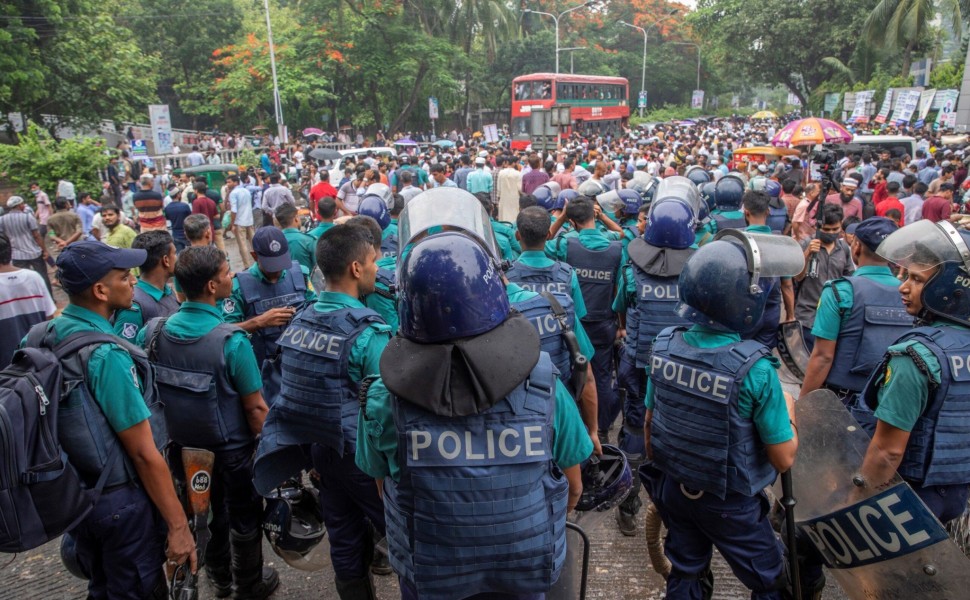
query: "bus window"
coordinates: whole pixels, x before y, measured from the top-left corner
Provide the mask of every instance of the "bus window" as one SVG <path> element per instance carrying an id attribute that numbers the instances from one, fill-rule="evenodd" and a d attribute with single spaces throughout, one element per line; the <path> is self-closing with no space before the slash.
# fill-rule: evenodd
<path id="1" fill-rule="evenodd" d="M 561 100 L 569 97 L 568 91 L 567 91 L 570 86 L 567 84 L 561 83 L 557 83 L 557 99 Z"/>
<path id="2" fill-rule="evenodd" d="M 515 100 L 519 101 L 523 100 L 527 100 L 531 99 L 531 82 L 520 82 L 515 85 Z"/>
<path id="3" fill-rule="evenodd" d="M 529 135 L 530 118 L 514 118 L 512 121 L 512 135 L 523 134 Z"/>
<path id="4" fill-rule="evenodd" d="M 541 99 L 552 99 L 552 83 L 549 81 L 542 81 L 540 82 L 535 82 L 535 97 Z"/>

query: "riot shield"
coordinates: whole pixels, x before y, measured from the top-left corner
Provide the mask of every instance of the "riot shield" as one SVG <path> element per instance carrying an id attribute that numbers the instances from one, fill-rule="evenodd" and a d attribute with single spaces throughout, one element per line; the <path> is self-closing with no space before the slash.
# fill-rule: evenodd
<path id="1" fill-rule="evenodd" d="M 788 370 L 801 382 L 804 378 L 810 358 L 810 354 L 804 340 L 802 328 L 798 321 L 793 320 L 786 322 L 780 323 L 777 331 L 778 343 L 777 349 Z"/>
<path id="2" fill-rule="evenodd" d="M 547 600 L 585 600 L 590 556 L 590 542 L 583 528 L 572 522 L 566 522 L 566 558 L 558 579 L 546 595 Z"/>
<path id="3" fill-rule="evenodd" d="M 829 570 L 851 600 L 909 600 L 928 598 L 936 600 L 966 598 L 970 592 L 970 562 L 951 540 L 941 524 L 909 486 L 898 475 L 886 485 L 865 485 L 860 470 L 870 439 L 833 392 L 818 389 L 795 403 L 800 438 L 798 458 L 792 471 L 797 510 L 796 516 L 798 528 L 819 552 Z"/>

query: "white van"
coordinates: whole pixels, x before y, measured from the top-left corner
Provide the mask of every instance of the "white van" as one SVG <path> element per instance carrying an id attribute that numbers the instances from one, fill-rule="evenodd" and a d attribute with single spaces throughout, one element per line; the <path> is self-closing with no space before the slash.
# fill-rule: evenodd
<path id="1" fill-rule="evenodd" d="M 910 136 L 892 135 L 855 135 L 850 145 L 844 145 L 854 148 L 850 149 L 855 152 L 869 150 L 875 159 L 880 151 L 886 150 L 890 151 L 892 158 L 900 158 L 905 155 L 914 158 L 916 150 L 916 139 Z M 840 144 L 839 147 L 844 146 Z"/>
<path id="2" fill-rule="evenodd" d="M 371 151 L 381 162 L 397 155 L 394 149 L 390 147 L 370 147 L 368 148 L 353 148 L 338 150 L 341 155 L 338 168 L 342 169 L 347 162 L 351 161 L 357 163 L 365 157 Z"/>

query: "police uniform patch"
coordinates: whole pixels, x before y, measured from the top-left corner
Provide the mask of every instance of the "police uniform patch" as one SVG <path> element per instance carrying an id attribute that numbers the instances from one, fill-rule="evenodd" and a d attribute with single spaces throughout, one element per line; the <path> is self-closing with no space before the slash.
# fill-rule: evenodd
<path id="1" fill-rule="evenodd" d="M 140 389 L 139 381 L 136 369 L 134 365 L 130 367 L 130 374 L 132 378 L 135 387 Z"/>
<path id="2" fill-rule="evenodd" d="M 270 242 L 269 247 L 270 251 L 275 253 L 280 251 L 282 246 L 281 245 L 278 241 L 274 240 Z"/>
<path id="3" fill-rule="evenodd" d="M 223 303 L 223 309 L 224 313 L 229 314 L 233 313 L 235 310 L 235 302 L 230 298 L 226 298 Z"/>
<path id="4" fill-rule="evenodd" d="M 888 386 L 889 383 L 892 376 L 892 371 L 891 366 L 887 365 L 883 385 L 883 387 Z"/>
<path id="5" fill-rule="evenodd" d="M 122 330 L 122 337 L 131 340 L 135 339 L 138 331 L 138 327 L 133 323 L 124 323 Z"/>

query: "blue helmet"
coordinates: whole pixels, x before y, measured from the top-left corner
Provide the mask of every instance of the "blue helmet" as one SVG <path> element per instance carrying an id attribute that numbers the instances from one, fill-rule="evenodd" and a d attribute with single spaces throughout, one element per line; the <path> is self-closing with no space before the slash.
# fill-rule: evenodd
<path id="1" fill-rule="evenodd" d="M 701 166 L 694 166 L 686 171 L 685 176 L 696 185 L 700 187 L 707 183 L 711 182 L 713 176 Z"/>
<path id="2" fill-rule="evenodd" d="M 716 208 L 723 210 L 736 210 L 741 207 L 745 186 L 744 182 L 736 176 L 729 175 L 723 177 L 715 183 L 716 195 L 715 193 Z"/>
<path id="3" fill-rule="evenodd" d="M 710 182 L 703 185 L 700 189 L 701 198 L 704 200 L 707 206 L 708 212 L 712 211 L 716 206 L 716 183 Z"/>
<path id="4" fill-rule="evenodd" d="M 398 278 L 400 332 L 403 337 L 419 343 L 434 343 L 473 336 L 489 331 L 502 324 L 510 314 L 510 305 L 498 266 L 480 243 L 458 232 L 443 232 L 424 238 L 414 245 L 399 267 Z"/>
<path id="5" fill-rule="evenodd" d="M 877 248 L 877 254 L 902 267 L 923 270 L 933 267 L 937 268 L 923 286 L 920 299 L 924 311 L 952 322 L 970 326 L 970 290 L 967 285 L 970 280 L 970 231 L 958 229 L 946 219 L 937 223 L 926 220 L 920 220 L 897 230 L 886 237 Z"/>
<path id="6" fill-rule="evenodd" d="M 687 248 L 693 244 L 695 240 L 694 234 L 696 222 L 692 209 L 685 201 L 671 197 L 665 197 L 654 203 L 648 216 L 644 236 L 644 240 L 650 245 L 663 248 L 682 249 Z"/>
<path id="7" fill-rule="evenodd" d="M 576 506 L 576 510 L 582 512 L 603 512 L 612 510 L 626 499 L 633 487 L 633 476 L 628 462 L 624 454 L 618 447 L 606 444 L 602 444 L 602 456 L 592 456 L 584 465 L 581 472 L 583 487 L 582 494 Z"/>
<path id="8" fill-rule="evenodd" d="M 576 190 L 568 189 L 560 192 L 552 209 L 550 210 L 562 210 L 565 208 L 565 204 L 572 201 L 580 195 Z"/>
<path id="9" fill-rule="evenodd" d="M 782 187 L 780 183 L 776 181 L 770 179 L 765 181 L 763 191 L 767 193 L 770 197 L 775 198 L 780 198 L 782 191 Z"/>
<path id="10" fill-rule="evenodd" d="M 80 579 L 86 580 L 90 580 L 90 575 L 85 571 L 80 562 L 77 555 L 77 545 L 75 535 L 71 532 L 66 532 L 62 537 L 60 547 L 60 557 L 63 564 L 70 574 Z"/>
<path id="11" fill-rule="evenodd" d="M 391 219 L 390 213 L 387 206 L 384 201 L 380 196 L 368 194 L 361 199 L 357 211 L 359 215 L 372 217 L 380 226 L 383 231 L 389 226 Z"/>
<path id="12" fill-rule="evenodd" d="M 619 197 L 624 203 L 623 214 L 630 215 L 637 215 L 642 202 L 641 196 L 636 190 L 630 189 L 622 189 L 617 192 Z"/>
<path id="13" fill-rule="evenodd" d="M 738 230 L 725 230 L 718 233 L 713 241 L 703 246 L 690 257 L 679 277 L 680 302 L 677 308 L 678 315 L 693 322 L 722 331 L 745 333 L 760 325 L 767 299 L 767 295 L 758 283 L 761 277 L 793 276 L 804 268 L 804 257 L 800 245 L 790 237 L 768 234 L 759 234 Z"/>
<path id="14" fill-rule="evenodd" d="M 532 193 L 537 202 L 537 205 L 548 211 L 553 209 L 556 203 L 557 195 L 553 193 L 553 190 L 544 185 L 536 188 Z"/>

